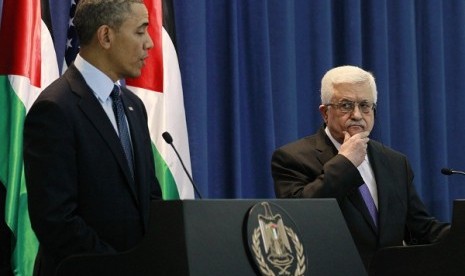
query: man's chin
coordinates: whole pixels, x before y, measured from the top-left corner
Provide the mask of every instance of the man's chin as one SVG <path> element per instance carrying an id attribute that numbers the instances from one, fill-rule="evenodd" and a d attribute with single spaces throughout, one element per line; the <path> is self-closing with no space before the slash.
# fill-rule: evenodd
<path id="1" fill-rule="evenodd" d="M 352 136 L 356 134 L 364 131 L 365 129 L 363 127 L 359 126 L 351 126 L 347 128 L 347 132 Z"/>
<path id="2" fill-rule="evenodd" d="M 140 77 L 142 73 L 140 69 L 139 71 L 137 71 L 131 72 L 131 74 L 127 76 L 126 77 L 126 78 L 133 79 Z"/>

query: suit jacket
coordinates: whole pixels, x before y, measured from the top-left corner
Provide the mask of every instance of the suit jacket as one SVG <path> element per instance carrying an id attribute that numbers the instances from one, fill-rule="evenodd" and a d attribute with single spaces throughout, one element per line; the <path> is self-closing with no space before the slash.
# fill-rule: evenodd
<path id="1" fill-rule="evenodd" d="M 119 138 L 108 117 L 82 76 L 75 66 L 71 66 L 64 75 L 43 91 L 28 113 L 25 121 L 24 134 L 24 157 L 29 210 L 32 227 L 40 243 L 39 252 L 35 266 L 35 274 L 52 276 L 59 262 L 70 255 L 82 253 L 111 253 L 128 250 L 140 241 L 148 226 L 150 199 L 161 198 L 161 191 L 155 175 L 155 170 L 145 108 L 141 100 L 127 89 L 122 88 L 122 98 L 131 134 L 134 156 L 134 179 L 131 175 Z"/>
<path id="2" fill-rule="evenodd" d="M 280 198 L 336 198 L 363 262 L 367 269 L 376 250 L 382 247 L 402 245 L 404 240 L 413 243 L 431 243 L 436 241 L 447 233 L 449 228 L 448 224 L 439 222 L 428 214 L 413 185 L 413 173 L 408 161 L 404 155 L 389 148 L 373 140 L 369 141 L 367 149 L 369 161 L 373 169 L 378 191 L 378 227 L 375 226 L 358 188 L 364 182 L 358 170 L 346 157 L 340 155 L 322 127 L 317 133 L 284 146 L 275 151 L 272 158 L 272 174 L 274 179 L 276 196 Z"/>

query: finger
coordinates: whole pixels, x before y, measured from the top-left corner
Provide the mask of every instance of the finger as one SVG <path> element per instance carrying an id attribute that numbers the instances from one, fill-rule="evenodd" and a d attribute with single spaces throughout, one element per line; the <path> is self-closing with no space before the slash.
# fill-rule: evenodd
<path id="1" fill-rule="evenodd" d="M 368 137 L 370 133 L 367 131 L 365 131 L 358 133 L 352 136 L 357 138 L 360 139 L 368 138 Z"/>

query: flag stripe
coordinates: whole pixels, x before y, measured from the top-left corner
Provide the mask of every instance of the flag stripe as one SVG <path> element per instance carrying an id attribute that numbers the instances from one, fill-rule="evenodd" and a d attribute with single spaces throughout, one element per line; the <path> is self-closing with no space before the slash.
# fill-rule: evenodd
<path id="1" fill-rule="evenodd" d="M 24 122 L 25 107 L 11 86 L 8 76 L 0 76 L 0 89 L 3 93 L 0 93 L 0 110 L 6 114 L 0 117 L 0 132 L 1 136 L 0 151 L 0 164 L 6 164 L 0 167 L 0 178 L 1 182 L 6 184 L 11 183 L 21 183 L 22 161 L 18 153 L 22 152 L 22 126 Z M 17 224 L 13 220 L 12 225 L 15 229 Z M 11 189 L 18 189 L 14 185 Z M 11 206 L 11 208 L 16 209 L 16 206 Z M 15 211 L 10 209 L 8 211 Z"/>
<path id="2" fill-rule="evenodd" d="M 154 145 L 152 143 L 152 148 L 155 160 L 156 174 L 158 180 L 164 184 L 161 185 L 163 197 L 165 199 L 178 199 L 180 198 L 176 183 L 172 174 L 168 166 L 165 162 L 163 158 Z"/>
<path id="3" fill-rule="evenodd" d="M 188 136 L 184 104 L 183 91 L 180 70 L 176 50 L 169 34 L 163 28 L 163 60 L 165 73 L 164 74 L 164 105 L 165 111 L 164 115 L 166 121 L 165 126 L 165 130 L 171 133 L 174 139 L 173 144 L 175 144 L 180 156 L 182 159 L 188 172 L 192 175 Z M 174 151 L 170 149 L 164 155 L 172 172 L 181 198 L 194 198 L 194 193 L 192 185 Z M 157 146 L 163 146 L 158 143 Z"/>
<path id="4" fill-rule="evenodd" d="M 5 221 L 13 233 L 12 268 L 15 275 L 32 275 L 34 263 L 38 247 L 38 242 L 32 229 L 29 218 L 22 151 L 23 147 L 23 127 L 25 116 L 30 107 L 37 98 L 42 89 L 58 77 L 58 68 L 52 39 L 49 30 L 41 18 L 41 0 L 3 0 L 2 28 L 0 30 L 0 81 L 0 107 L 2 111 L 0 119 L 0 179 L 6 188 Z M 42 7 L 47 8 L 48 1 L 44 1 Z"/>
<path id="5" fill-rule="evenodd" d="M 156 21 L 159 31 L 155 36 L 151 35 L 155 46 L 149 53 L 152 56 L 156 56 L 162 58 L 162 62 L 163 68 L 158 73 L 143 71 L 141 76 L 137 79 L 128 81 L 127 83 L 130 89 L 142 99 L 146 108 L 148 116 L 148 123 L 151 137 L 154 148 L 154 156 L 156 164 L 157 177 L 160 183 L 163 193 L 164 199 L 179 199 L 194 198 L 194 193 L 192 185 L 182 166 L 175 152 L 162 138 L 162 133 L 166 131 L 170 132 L 174 139 L 173 143 L 176 147 L 186 167 L 190 174 L 191 169 L 187 129 L 184 107 L 181 79 L 177 57 L 175 49 L 170 37 L 160 24 L 161 20 L 159 18 L 155 19 L 151 17 L 151 22 Z M 166 10 L 173 6 L 168 4 L 163 6 L 163 22 L 174 21 L 172 17 L 166 18 L 174 14 Z M 151 82 L 154 80 L 162 80 L 163 87 L 160 90 L 156 90 L 146 82 Z M 152 9 L 159 9 L 161 6 L 161 0 L 147 1 L 152 5 L 147 5 Z M 152 60 L 147 62 L 146 66 L 153 66 Z M 159 16 L 159 12 L 151 13 Z M 153 93 L 162 91 L 164 93 Z M 168 1 L 163 1 L 164 4 Z"/>
<path id="6" fill-rule="evenodd" d="M 11 85 L 10 79 L 15 77 L 0 76 L 0 107 L 5 116 L 0 116 L 0 139 L 3 143 L 0 143 L 0 165 L 0 180 L 5 186 L 7 193 L 5 208 L 5 220 L 12 231 L 13 235 L 14 248 L 12 254 L 12 260 L 14 273 L 18 275 L 32 275 L 32 270 L 38 246 L 35 236 L 31 228 L 27 208 L 27 196 L 26 192 L 22 158 L 23 126 L 26 111 L 24 105 Z"/>
<path id="7" fill-rule="evenodd" d="M 24 76 L 29 78 L 34 86 L 40 87 L 41 73 L 40 69 L 41 63 L 40 49 L 41 15 L 39 1 L 33 1 L 19 0 L 13 1 L 4 1 L 2 20 L 2 28 L 0 34 L 0 65 L 0 75 L 12 74 Z M 17 11 L 21 11 L 19 14 Z"/>
<path id="8" fill-rule="evenodd" d="M 169 36 L 174 47 L 176 50 L 176 37 L 175 26 L 174 13 L 173 2 L 170 0 L 163 0 L 163 27 L 166 31 Z"/>

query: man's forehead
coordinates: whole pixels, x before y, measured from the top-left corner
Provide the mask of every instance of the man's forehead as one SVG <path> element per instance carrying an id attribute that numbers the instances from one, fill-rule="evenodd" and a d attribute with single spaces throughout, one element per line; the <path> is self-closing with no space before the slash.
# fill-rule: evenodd
<path id="1" fill-rule="evenodd" d="M 334 96 L 339 95 L 337 96 L 341 96 L 364 97 L 373 97 L 373 92 L 371 87 L 369 83 L 367 82 L 363 82 L 365 83 L 343 83 L 334 85 Z"/>

